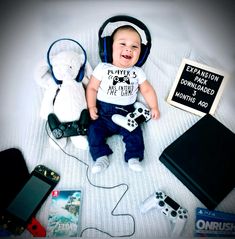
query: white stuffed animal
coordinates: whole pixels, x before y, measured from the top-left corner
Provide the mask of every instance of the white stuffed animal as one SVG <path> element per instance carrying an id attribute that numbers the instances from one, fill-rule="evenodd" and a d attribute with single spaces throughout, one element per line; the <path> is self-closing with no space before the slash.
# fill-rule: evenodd
<path id="1" fill-rule="evenodd" d="M 82 65 L 84 64 L 84 56 L 74 51 L 70 50 L 64 50 L 52 56 L 50 61 L 51 69 L 47 62 L 41 62 L 37 68 L 35 76 L 36 76 L 36 81 L 39 85 L 45 89 L 44 96 L 41 105 L 40 114 L 41 118 L 46 119 L 50 113 L 54 113 L 58 118 L 60 122 L 69 122 L 79 120 L 82 110 L 87 108 L 85 93 L 85 88 L 88 83 L 90 77 L 92 72 L 92 69 L 90 65 L 86 60 L 84 71 L 84 76 L 81 82 L 76 81 L 76 78 Z M 73 144 L 78 148 L 83 149 L 87 149 L 88 144 L 86 136 L 79 135 L 70 137 Z M 49 139 L 51 143 L 58 148 L 58 145 L 63 148 L 66 146 L 68 138 L 55 139 L 51 134 L 54 140 Z M 57 84 L 54 78 L 62 82 L 62 84 Z M 53 71 L 54 76 L 55 77 L 51 76 Z"/>

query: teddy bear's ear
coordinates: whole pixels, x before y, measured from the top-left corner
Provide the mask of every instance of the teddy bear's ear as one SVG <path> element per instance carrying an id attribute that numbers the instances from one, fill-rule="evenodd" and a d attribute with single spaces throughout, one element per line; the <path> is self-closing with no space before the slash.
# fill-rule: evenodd
<path id="1" fill-rule="evenodd" d="M 34 78 L 37 84 L 43 88 L 47 89 L 48 88 L 52 85 L 55 84 L 56 86 L 56 84 L 51 73 L 50 68 L 48 64 L 45 60 L 41 60 L 37 65 L 34 72 Z"/>

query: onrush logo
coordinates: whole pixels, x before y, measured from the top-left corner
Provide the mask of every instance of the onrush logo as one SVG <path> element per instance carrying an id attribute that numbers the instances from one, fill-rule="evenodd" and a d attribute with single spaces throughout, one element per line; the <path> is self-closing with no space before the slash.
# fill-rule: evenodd
<path id="1" fill-rule="evenodd" d="M 204 230 L 219 231 L 230 231 L 235 232 L 235 223 L 229 222 L 222 222 L 210 221 L 206 221 L 199 219 L 196 223 L 196 228 L 200 230 Z"/>

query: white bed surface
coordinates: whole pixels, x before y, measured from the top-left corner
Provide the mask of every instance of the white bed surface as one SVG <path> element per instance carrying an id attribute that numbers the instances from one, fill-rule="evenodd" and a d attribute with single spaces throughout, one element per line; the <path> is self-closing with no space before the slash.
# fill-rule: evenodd
<path id="1" fill-rule="evenodd" d="M 232 62 L 233 58 L 231 49 L 230 55 L 226 54 L 231 43 L 225 38 L 217 42 L 221 47 L 226 42 L 226 48 L 220 47 L 221 60 L 217 58 L 213 43 L 206 52 L 192 40 L 192 29 L 189 30 L 189 23 L 179 7 L 182 1 L 151 1 L 78 1 L 40 1 L 36 4 L 30 2 L 5 4 L 3 9 L 7 9 L 2 16 L 6 22 L 1 21 L 4 32 L 0 48 L 1 52 L 0 107 L 1 111 L 0 120 L 0 150 L 15 147 L 21 149 L 30 172 L 37 164 L 44 164 L 58 172 L 61 176 L 61 180 L 58 185 L 57 189 L 71 189 L 82 188 L 84 192 L 82 212 L 82 229 L 89 227 L 94 227 L 116 236 L 130 235 L 134 233 L 133 238 L 168 238 L 171 230 L 169 221 L 155 210 L 150 211 L 144 215 L 140 214 L 139 205 L 143 200 L 159 188 L 163 190 L 184 207 L 189 210 L 189 218 L 182 236 L 189 238 L 193 236 L 195 217 L 195 207 L 205 207 L 158 159 L 163 149 L 201 118 L 200 117 L 167 104 L 166 100 L 182 59 L 186 57 L 230 72 L 231 78 L 226 87 L 215 112 L 214 116 L 231 130 L 235 132 L 234 109 L 234 84 Z M 130 171 L 123 159 L 124 146 L 120 136 L 113 136 L 107 140 L 114 152 L 110 157 L 112 165 L 103 173 L 95 176 L 90 174 L 90 167 L 88 173 L 90 179 L 93 184 L 108 187 L 112 187 L 119 184 L 125 185 L 110 189 L 94 188 L 88 181 L 86 177 L 87 167 L 78 160 L 84 161 L 89 166 L 93 164 L 89 152 L 76 149 L 72 144 L 67 145 L 66 152 L 78 158 L 70 157 L 61 151 L 57 151 L 48 144 L 48 137 L 45 130 L 45 122 L 38 116 L 43 93 L 42 89 L 33 81 L 33 74 L 36 65 L 41 58 L 46 56 L 47 49 L 53 41 L 62 37 L 71 37 L 80 42 L 86 49 L 89 61 L 93 68 L 99 62 L 97 33 L 100 26 L 108 17 L 119 14 L 127 14 L 142 19 L 149 28 L 152 35 L 152 49 L 144 68 L 149 80 L 158 94 L 161 117 L 157 122 L 152 120 L 142 125 L 145 142 L 145 158 L 143 162 L 144 171 L 140 174 Z M 218 205 L 217 210 L 234 213 L 235 190 L 234 190 Z M 48 214 L 49 200 L 47 200 L 38 213 L 37 217 L 46 227 Z M 129 188 L 114 213 L 131 214 L 135 220 L 135 224 L 130 216 L 112 216 L 111 212 L 125 191 L 127 184 Z M 83 237 L 109 237 L 106 234 L 93 230 L 84 231 Z M 199 40 L 208 45 L 206 37 Z M 31 237 L 27 230 L 24 237 Z M 103 9 L 104 14 L 96 9 Z M 144 101 L 140 95 L 139 100 Z"/>

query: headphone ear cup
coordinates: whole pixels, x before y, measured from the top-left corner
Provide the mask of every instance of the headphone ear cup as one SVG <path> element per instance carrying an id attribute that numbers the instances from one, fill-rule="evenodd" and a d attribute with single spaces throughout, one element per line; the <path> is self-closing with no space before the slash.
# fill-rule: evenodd
<path id="1" fill-rule="evenodd" d="M 81 80 L 82 82 L 83 77 L 84 79 L 85 69 L 85 65 L 83 65 L 80 69 L 76 79 L 76 81 L 80 82 Z"/>
<path id="2" fill-rule="evenodd" d="M 99 41 L 99 53 L 101 61 L 107 63 L 112 63 L 112 43 L 113 41 L 111 36 L 105 36 L 107 37 L 100 38 Z"/>
<path id="3" fill-rule="evenodd" d="M 145 44 L 141 44 L 141 51 L 138 62 L 135 64 L 136 66 L 140 67 L 144 64 L 147 59 L 148 56 L 150 52 L 150 48 L 146 45 Z"/>
<path id="4" fill-rule="evenodd" d="M 51 64 L 47 64 L 49 65 L 50 72 L 52 76 L 52 77 L 56 83 L 57 84 L 59 85 L 62 84 L 62 81 L 58 80 L 55 76 L 53 70 L 53 68 Z"/>

